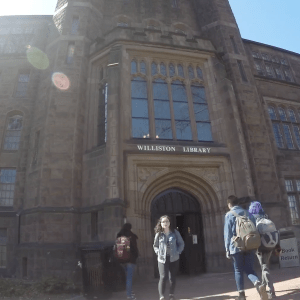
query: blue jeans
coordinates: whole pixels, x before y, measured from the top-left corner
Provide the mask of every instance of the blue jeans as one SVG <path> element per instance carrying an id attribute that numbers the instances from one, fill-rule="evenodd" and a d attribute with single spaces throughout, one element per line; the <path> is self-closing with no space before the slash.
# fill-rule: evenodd
<path id="1" fill-rule="evenodd" d="M 133 274 L 135 266 L 135 264 L 129 263 L 124 263 L 126 264 L 122 264 L 122 266 L 124 269 L 126 277 L 126 289 L 127 297 L 131 297 L 132 293 L 132 284 Z"/>
<path id="2" fill-rule="evenodd" d="M 244 289 L 244 273 L 245 273 L 254 285 L 259 279 L 256 274 L 253 268 L 254 261 L 255 257 L 254 253 L 252 251 L 250 252 L 239 252 L 232 255 L 235 274 L 235 279 L 238 291 L 243 291 Z"/>

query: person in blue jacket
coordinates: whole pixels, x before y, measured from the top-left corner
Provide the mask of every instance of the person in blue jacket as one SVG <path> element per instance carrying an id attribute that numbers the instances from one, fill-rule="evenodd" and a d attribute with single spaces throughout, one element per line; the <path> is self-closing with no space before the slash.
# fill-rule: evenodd
<path id="1" fill-rule="evenodd" d="M 160 218 L 155 228 L 155 235 L 153 247 L 158 259 L 158 268 L 160 276 L 158 287 L 159 294 L 160 300 L 164 300 L 165 287 L 167 279 L 169 278 L 170 285 L 169 300 L 175 300 L 174 296 L 176 281 L 176 274 L 178 270 L 179 255 L 180 255 L 184 248 L 184 242 L 180 234 L 177 230 L 173 228 L 170 217 L 166 215 Z"/>
<path id="2" fill-rule="evenodd" d="M 232 239 L 236 234 L 236 217 L 230 212 L 233 211 L 240 215 L 248 215 L 248 212 L 239 206 L 239 201 L 237 197 L 232 195 L 228 197 L 227 202 L 228 207 L 230 210 L 225 217 L 224 234 L 224 238 L 226 253 L 226 257 L 229 259 L 233 258 L 233 263 L 235 275 L 236 286 L 239 293 L 238 300 L 245 300 L 244 281 L 244 272 L 256 288 L 259 293 L 262 300 L 267 300 L 268 296 L 266 292 L 266 287 L 262 285 L 258 277 L 253 268 L 255 256 L 255 251 L 241 252 L 241 250 L 236 247 Z M 255 220 L 253 216 L 249 216 L 251 221 L 255 224 Z"/>

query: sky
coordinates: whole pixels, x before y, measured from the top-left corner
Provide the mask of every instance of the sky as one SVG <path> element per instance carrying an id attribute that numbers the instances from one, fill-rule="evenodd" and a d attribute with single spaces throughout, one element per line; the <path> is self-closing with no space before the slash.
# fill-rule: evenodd
<path id="1" fill-rule="evenodd" d="M 267 44 L 295 52 L 300 53 L 300 20 L 299 16 L 300 6 L 300 0 L 229 0 L 237 21 L 241 34 L 243 38 Z M 2 2 L 0 6 L 0 16 L 7 15 L 53 15 L 57 0 L 0 0 Z"/>

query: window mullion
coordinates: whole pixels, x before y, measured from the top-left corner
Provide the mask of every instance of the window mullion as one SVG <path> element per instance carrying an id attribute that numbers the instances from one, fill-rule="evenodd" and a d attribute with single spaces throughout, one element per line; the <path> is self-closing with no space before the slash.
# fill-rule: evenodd
<path id="1" fill-rule="evenodd" d="M 147 73 L 148 71 L 147 80 L 147 86 L 148 106 L 148 112 L 149 128 L 149 132 L 150 136 L 149 139 L 151 140 L 155 139 L 155 120 L 154 109 L 153 90 L 153 80 L 151 74 L 151 62 L 147 61 Z"/>
<path id="2" fill-rule="evenodd" d="M 176 134 L 176 128 L 175 123 L 174 110 L 172 94 L 171 87 L 171 80 L 167 80 L 168 90 L 169 99 L 170 107 L 171 120 L 172 132 L 173 140 L 175 140 L 177 139 Z"/>
<path id="3" fill-rule="evenodd" d="M 190 118 L 192 134 L 192 137 L 193 141 L 197 142 L 198 140 L 197 132 L 197 128 L 195 116 L 195 111 L 194 113 L 195 108 L 194 107 L 192 94 L 191 89 L 191 83 L 189 79 L 186 83 L 187 93 L 188 102 Z"/>

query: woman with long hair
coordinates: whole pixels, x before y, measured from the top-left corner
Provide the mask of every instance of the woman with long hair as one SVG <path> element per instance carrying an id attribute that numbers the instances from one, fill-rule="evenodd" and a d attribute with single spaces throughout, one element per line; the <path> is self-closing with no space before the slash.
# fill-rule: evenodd
<path id="1" fill-rule="evenodd" d="M 160 300 L 165 300 L 164 295 L 167 278 L 169 278 L 170 285 L 169 300 L 175 300 L 174 295 L 175 288 L 176 282 L 176 274 L 178 270 L 179 255 L 180 255 L 184 248 L 184 242 L 180 234 L 174 227 L 169 216 L 165 215 L 159 218 L 159 220 L 155 228 L 155 235 L 153 248 L 158 258 L 158 268 L 160 276 L 158 287 L 159 294 Z"/>

